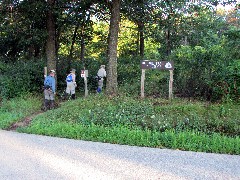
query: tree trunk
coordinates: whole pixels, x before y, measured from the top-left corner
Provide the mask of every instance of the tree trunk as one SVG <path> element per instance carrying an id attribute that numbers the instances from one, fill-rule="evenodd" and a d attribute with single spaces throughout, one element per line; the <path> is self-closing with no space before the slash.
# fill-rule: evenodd
<path id="1" fill-rule="evenodd" d="M 78 30 L 80 25 L 78 24 L 80 23 L 78 23 L 74 30 L 73 36 L 72 37 L 72 41 L 70 51 L 68 57 L 68 71 L 70 71 L 72 67 L 72 62 L 74 47 L 74 45 L 76 41 L 77 35 Z"/>
<path id="2" fill-rule="evenodd" d="M 169 56 L 171 51 L 171 46 L 170 35 L 170 31 L 168 28 L 166 31 L 166 55 Z"/>
<path id="3" fill-rule="evenodd" d="M 173 26 L 172 19 L 172 14 L 174 13 L 173 10 L 173 5 L 170 3 L 174 1 L 166 0 L 166 2 L 169 6 L 170 10 L 170 12 L 168 16 L 168 26 L 166 32 L 166 54 L 168 57 L 171 53 L 172 46 L 171 37 L 172 28 L 171 27 Z"/>
<path id="4" fill-rule="evenodd" d="M 47 12 L 47 28 L 48 36 L 46 45 L 46 49 L 47 63 L 48 71 L 52 69 L 56 70 L 56 43 L 55 45 L 56 36 L 55 32 L 56 32 L 55 22 L 53 10 L 55 2 L 55 0 L 48 0 L 47 3 L 49 8 Z"/>
<path id="5" fill-rule="evenodd" d="M 143 59 L 144 55 L 144 23 L 143 22 L 139 22 L 138 24 L 139 34 L 140 38 L 139 36 L 140 44 L 139 42 L 140 46 L 140 55 Z"/>
<path id="6" fill-rule="evenodd" d="M 84 58 L 85 54 L 85 41 L 84 30 L 84 26 L 82 27 L 81 36 L 81 50 L 80 59 L 84 66 L 85 66 Z"/>
<path id="7" fill-rule="evenodd" d="M 108 48 L 108 57 L 107 76 L 107 84 L 106 91 L 108 95 L 115 96 L 117 93 L 117 84 L 118 86 L 117 79 L 117 55 L 118 35 L 119 30 L 120 12 L 120 0 L 112 0 L 112 5 L 110 10 L 111 14 L 110 23 L 109 35 Z"/>

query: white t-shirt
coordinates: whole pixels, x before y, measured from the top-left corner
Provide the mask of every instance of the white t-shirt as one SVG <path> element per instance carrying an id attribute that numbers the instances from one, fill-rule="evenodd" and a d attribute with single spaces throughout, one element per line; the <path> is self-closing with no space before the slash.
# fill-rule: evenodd
<path id="1" fill-rule="evenodd" d="M 104 77 L 106 77 L 106 72 L 104 68 L 100 68 L 98 71 L 97 75 L 103 78 Z"/>

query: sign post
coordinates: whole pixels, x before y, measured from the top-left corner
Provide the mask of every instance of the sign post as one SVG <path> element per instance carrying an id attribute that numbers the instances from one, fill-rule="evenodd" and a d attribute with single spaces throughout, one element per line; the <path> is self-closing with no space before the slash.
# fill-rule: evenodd
<path id="1" fill-rule="evenodd" d="M 169 70 L 170 72 L 169 86 L 169 98 L 170 100 L 173 99 L 173 91 L 172 93 L 173 87 L 173 70 Z"/>
<path id="2" fill-rule="evenodd" d="M 144 98 L 144 88 L 145 74 L 145 69 L 142 69 L 141 82 L 141 98 Z"/>
<path id="3" fill-rule="evenodd" d="M 87 81 L 88 74 L 88 70 L 81 70 L 81 77 L 85 78 L 84 79 L 85 89 L 85 97 L 89 96 L 88 95 Z"/>
<path id="4" fill-rule="evenodd" d="M 172 88 L 173 90 L 173 76 L 174 62 L 172 61 L 152 61 L 145 60 L 141 61 L 141 67 L 142 71 L 141 80 L 141 98 L 144 98 L 144 89 L 145 73 L 145 69 L 150 69 L 165 70 L 169 70 L 170 74 L 169 85 L 169 99 L 172 99 L 173 97 Z"/>
<path id="5" fill-rule="evenodd" d="M 47 67 L 44 67 L 44 78 L 47 77 L 48 73 L 47 72 Z"/>

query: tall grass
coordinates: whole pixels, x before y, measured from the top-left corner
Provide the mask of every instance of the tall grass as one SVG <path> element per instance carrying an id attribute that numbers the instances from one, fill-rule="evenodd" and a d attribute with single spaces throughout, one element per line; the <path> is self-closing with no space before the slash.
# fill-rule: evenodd
<path id="1" fill-rule="evenodd" d="M 0 107 L 0 129 L 4 129 L 8 127 L 13 123 L 20 120 L 25 117 L 39 110 L 41 106 L 42 100 L 38 97 L 30 94 L 9 100 L 3 100 L 3 101 Z"/>
<path id="2" fill-rule="evenodd" d="M 153 147 L 162 147 L 185 150 L 235 154 L 239 154 L 240 147 L 239 130 L 239 105 L 227 104 L 208 104 L 204 102 L 191 102 L 180 99 L 176 99 L 172 102 L 161 99 L 136 99 L 124 96 L 112 98 L 105 97 L 104 95 L 92 95 L 87 98 L 82 98 L 72 101 L 63 103 L 60 108 L 49 111 L 34 118 L 30 126 L 26 128 L 17 129 L 22 132 L 70 138 L 104 142 Z"/>
<path id="3" fill-rule="evenodd" d="M 23 129 L 19 129 L 20 132 L 24 132 L 38 134 L 68 138 L 111 143 L 116 144 L 120 144 L 140 146 L 160 148 L 169 148 L 183 150 L 206 152 L 218 153 L 235 154 L 240 154 L 240 138 L 238 137 L 233 138 L 224 136 L 214 132 L 211 136 L 199 132 L 193 131 L 186 131 L 178 132 L 174 130 L 167 130 L 163 132 L 148 130 L 143 130 L 137 127 L 131 128 L 122 125 L 111 127 L 98 126 L 93 124 L 89 126 L 85 126 L 80 124 L 75 125 L 70 123 L 63 122 L 61 123 L 53 123 L 50 128 L 45 124 L 38 123 L 33 125 L 31 128 Z"/>

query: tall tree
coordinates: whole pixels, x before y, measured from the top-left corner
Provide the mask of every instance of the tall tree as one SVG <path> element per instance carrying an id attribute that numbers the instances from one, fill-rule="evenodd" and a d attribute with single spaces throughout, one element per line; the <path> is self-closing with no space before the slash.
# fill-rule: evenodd
<path id="1" fill-rule="evenodd" d="M 111 17 L 110 18 L 109 38 L 108 41 L 108 55 L 107 60 L 108 58 L 107 75 L 107 84 L 106 91 L 108 95 L 113 95 L 113 96 L 117 94 L 117 85 L 118 87 L 117 78 L 117 55 L 118 35 L 119 30 L 120 14 L 120 0 L 112 0 L 111 2 L 109 1 Z"/>
<path id="2" fill-rule="evenodd" d="M 129 20 L 133 21 L 137 26 L 138 35 L 137 50 L 137 54 L 139 54 L 143 59 L 144 55 L 144 48 L 145 34 L 144 36 L 145 28 L 145 23 L 149 20 L 149 16 L 151 16 L 151 12 L 153 8 L 152 0 L 130 0 L 132 1 L 127 0 L 125 1 L 123 1 L 122 10 L 123 14 L 125 14 Z"/>
<path id="3" fill-rule="evenodd" d="M 49 70 L 51 69 L 55 69 L 56 71 L 56 29 L 54 13 L 55 0 L 48 0 L 47 3 L 48 7 L 47 14 L 47 29 L 48 35 L 46 45 L 46 50 L 47 62 L 47 66 Z"/>

